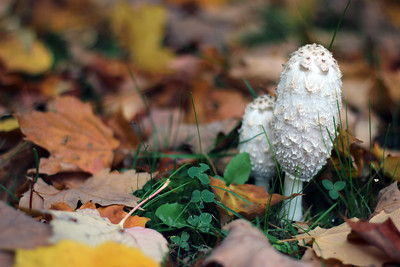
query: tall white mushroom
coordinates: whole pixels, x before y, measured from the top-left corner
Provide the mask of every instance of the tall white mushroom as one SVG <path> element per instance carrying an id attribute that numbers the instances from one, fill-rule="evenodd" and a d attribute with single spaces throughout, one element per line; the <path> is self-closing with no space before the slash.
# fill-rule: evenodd
<path id="1" fill-rule="evenodd" d="M 303 181 L 309 181 L 324 166 L 333 146 L 330 137 L 335 138 L 335 123 L 338 123 L 338 115 L 341 105 L 341 74 L 337 62 L 329 51 L 321 45 L 315 44 L 309 44 L 300 48 L 292 54 L 289 60 L 284 66 L 276 92 L 277 98 L 274 109 L 275 119 L 272 124 L 273 137 L 272 142 L 276 158 L 281 167 L 285 172 L 285 196 L 301 192 Z M 285 218 L 297 221 L 302 220 L 302 196 L 298 196 L 285 202 L 283 208 Z"/>
<path id="2" fill-rule="evenodd" d="M 252 167 L 252 175 L 255 179 L 255 184 L 259 186 L 264 186 L 268 190 L 269 181 L 276 175 L 277 171 L 271 150 L 264 132 L 264 128 L 268 138 L 272 138 L 271 127 L 271 123 L 274 118 L 273 111 L 275 99 L 273 96 L 267 95 L 263 95 L 258 97 L 246 106 L 245 113 L 243 117 L 242 124 L 240 131 L 239 141 L 240 141 L 238 148 L 240 152 L 245 152 L 249 153 Z"/>

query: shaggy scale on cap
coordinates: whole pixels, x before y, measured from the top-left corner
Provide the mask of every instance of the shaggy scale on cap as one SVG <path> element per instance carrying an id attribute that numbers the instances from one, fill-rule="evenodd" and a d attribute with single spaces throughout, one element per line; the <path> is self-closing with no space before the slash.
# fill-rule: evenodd
<path id="1" fill-rule="evenodd" d="M 267 186 L 270 179 L 276 175 L 276 168 L 272 153 L 263 129 L 263 126 L 267 134 L 268 138 L 272 138 L 271 128 L 270 124 L 274 118 L 273 111 L 275 99 L 269 95 L 263 95 L 258 97 L 252 102 L 247 105 L 242 122 L 242 126 L 240 130 L 240 143 L 238 147 L 240 152 L 245 152 L 249 153 L 252 166 L 252 175 L 255 179 L 256 186 Z"/>
<path id="2" fill-rule="evenodd" d="M 273 123 L 273 146 L 276 158 L 284 171 L 298 178 L 302 181 L 308 181 L 321 169 L 330 155 L 332 144 L 329 133 L 334 140 L 335 126 L 338 122 L 338 115 L 341 105 L 341 74 L 337 62 L 329 51 L 321 45 L 315 44 L 310 44 L 302 47 L 292 54 L 289 60 L 284 66 L 276 92 L 277 98 L 274 110 L 275 119 Z"/>

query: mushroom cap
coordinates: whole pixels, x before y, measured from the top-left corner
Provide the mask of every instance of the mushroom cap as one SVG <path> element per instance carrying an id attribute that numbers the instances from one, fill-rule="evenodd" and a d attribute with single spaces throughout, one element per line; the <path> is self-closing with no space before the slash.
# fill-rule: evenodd
<path id="1" fill-rule="evenodd" d="M 276 168 L 272 153 L 263 129 L 263 126 L 269 139 L 271 139 L 272 135 L 270 123 L 274 119 L 273 110 L 275 99 L 273 96 L 267 95 L 263 95 L 258 97 L 252 102 L 247 105 L 243 119 L 239 137 L 240 141 L 238 148 L 241 153 L 245 152 L 249 153 L 252 167 L 252 175 L 256 180 L 256 185 L 267 185 L 270 179 L 276 175 Z"/>
<path id="2" fill-rule="evenodd" d="M 289 60 L 284 66 L 276 92 L 277 98 L 274 109 L 275 119 L 272 124 L 274 153 L 283 170 L 304 181 L 310 180 L 325 164 L 327 159 L 330 155 L 333 144 L 330 138 L 335 139 L 335 128 L 338 123 L 338 116 L 341 105 L 341 74 L 337 62 L 329 51 L 321 45 L 315 44 L 310 44 L 302 47 L 292 54 Z"/>

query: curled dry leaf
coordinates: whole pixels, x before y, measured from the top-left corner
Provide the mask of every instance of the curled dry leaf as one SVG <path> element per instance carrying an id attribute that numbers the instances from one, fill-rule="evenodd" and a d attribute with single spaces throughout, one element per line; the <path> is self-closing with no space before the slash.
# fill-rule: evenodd
<path id="1" fill-rule="evenodd" d="M 274 249 L 261 231 L 244 220 L 240 219 L 232 222 L 225 226 L 225 229 L 229 231 L 229 233 L 220 246 L 215 249 L 211 255 L 205 261 L 203 266 L 208 267 L 212 266 L 233 267 L 241 267 L 252 266 L 256 267 L 267 266 L 300 267 L 310 267 L 313 265 L 294 260 L 287 256 L 281 254 Z"/>
<path id="2" fill-rule="evenodd" d="M 390 217 L 386 221 L 379 223 L 364 222 L 362 221 L 354 222 L 345 218 L 347 224 L 351 227 L 351 231 L 347 238 L 351 241 L 349 242 L 361 240 L 367 244 L 370 244 L 376 247 L 385 252 L 388 257 L 388 261 L 392 260 L 400 263 L 400 233 L 394 224 Z"/>
<path id="3" fill-rule="evenodd" d="M 373 246 L 364 244 L 358 246 L 349 242 L 347 237 L 351 230 L 347 223 L 344 223 L 340 225 L 329 229 L 320 229 L 314 232 L 312 231 L 308 233 L 295 236 L 301 240 L 308 237 L 312 238 L 312 247 L 317 256 L 325 260 L 330 259 L 336 259 L 340 261 L 344 264 L 349 264 L 357 266 L 380 266 L 387 261 L 387 256 L 377 248 Z"/>
<path id="4" fill-rule="evenodd" d="M 84 171 L 94 173 L 104 168 L 111 167 L 113 156 L 113 149 L 118 148 L 119 142 L 113 136 L 112 131 L 102 123 L 100 119 L 93 114 L 90 104 L 83 103 L 74 97 L 57 97 L 50 103 L 49 107 L 50 111 L 45 113 L 36 111 L 29 113 L 16 115 L 22 132 L 26 135 L 26 139 L 47 149 L 50 154 L 62 162 L 71 163 L 76 165 Z"/>
<path id="5" fill-rule="evenodd" d="M 136 206 L 139 199 L 131 194 L 142 187 L 151 179 L 151 175 L 148 173 L 137 173 L 133 170 L 130 170 L 123 173 L 114 172 L 110 173 L 108 169 L 104 169 L 88 179 L 81 185 L 77 187 L 73 187 L 63 190 L 58 190 L 51 186 L 46 184 L 40 177 L 34 186 L 33 207 L 37 209 L 49 209 L 53 203 L 64 202 L 74 209 L 79 201 L 85 202 L 90 201 L 105 206 L 113 204 L 120 204 L 132 207 Z M 29 202 L 30 190 L 21 197 L 20 206 L 25 207 L 29 207 Z"/>

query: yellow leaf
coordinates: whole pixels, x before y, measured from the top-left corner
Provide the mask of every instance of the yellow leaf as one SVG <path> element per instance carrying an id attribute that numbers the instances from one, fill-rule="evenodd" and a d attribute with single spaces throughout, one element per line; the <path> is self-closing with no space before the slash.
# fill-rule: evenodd
<path id="1" fill-rule="evenodd" d="M 142 5 L 136 8 L 134 8 L 125 1 L 121 1 L 116 7 L 112 15 L 111 20 L 113 31 L 121 44 L 127 49 L 129 49 L 131 58 L 138 66 L 146 70 L 155 71 L 165 70 L 171 59 L 173 59 L 173 55 L 172 51 L 162 47 L 162 40 L 164 36 L 164 29 L 167 17 L 167 12 L 165 8 L 159 5 Z"/>
<path id="2" fill-rule="evenodd" d="M 122 267 L 141 266 L 160 266 L 154 260 L 143 254 L 141 250 L 132 248 L 125 245 L 112 242 L 107 242 L 94 248 L 71 240 L 66 240 L 60 242 L 55 245 L 46 247 L 40 247 L 33 250 L 28 250 L 20 249 L 16 251 L 15 267 L 51 267 L 55 266 L 62 267 L 76 266 L 95 267 L 93 266 L 99 267 L 118 266 Z"/>
<path id="3" fill-rule="evenodd" d="M 19 128 L 19 125 L 17 119 L 13 118 L 10 118 L 0 121 L 0 131 L 9 132 L 15 130 Z"/>
<path id="4" fill-rule="evenodd" d="M 36 75 L 48 70 L 51 66 L 53 62 L 53 57 L 51 53 L 40 40 L 27 40 L 30 38 L 23 38 L 23 36 L 14 35 L 4 39 L 0 43 L 0 58 L 9 70 L 14 71 L 20 71 L 25 72 L 32 75 Z"/>

